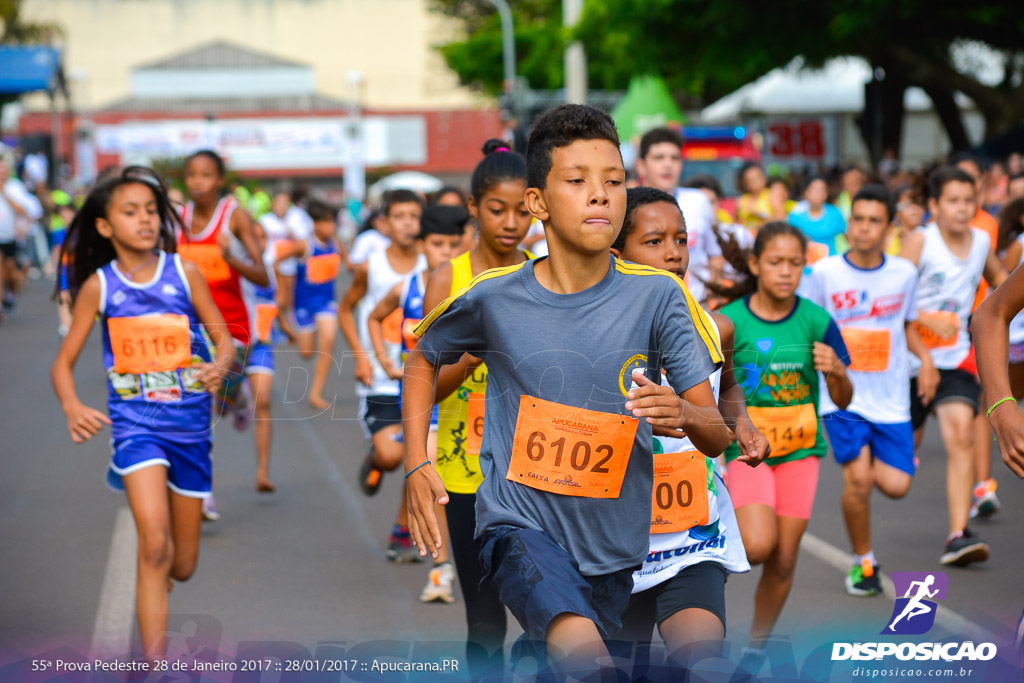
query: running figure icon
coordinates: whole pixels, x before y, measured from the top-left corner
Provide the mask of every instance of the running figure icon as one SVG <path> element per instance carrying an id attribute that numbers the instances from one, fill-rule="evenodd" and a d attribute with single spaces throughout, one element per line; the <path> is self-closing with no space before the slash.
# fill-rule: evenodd
<path id="1" fill-rule="evenodd" d="M 906 593 L 903 597 L 909 599 L 901 613 L 890 624 L 887 630 L 895 632 L 895 625 L 905 617 L 908 622 L 914 617 L 930 613 L 935 609 L 933 605 L 922 602 L 924 598 L 933 598 L 939 593 L 939 589 L 931 590 L 928 589 L 936 583 L 934 574 L 929 574 L 925 580 L 911 582 Z M 912 595 L 916 588 L 916 594 Z"/>

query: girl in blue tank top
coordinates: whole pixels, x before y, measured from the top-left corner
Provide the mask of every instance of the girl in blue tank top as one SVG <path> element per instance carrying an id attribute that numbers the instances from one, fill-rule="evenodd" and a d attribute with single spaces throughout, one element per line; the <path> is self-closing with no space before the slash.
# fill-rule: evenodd
<path id="1" fill-rule="evenodd" d="M 136 605 L 145 657 L 154 661 L 164 657 L 168 594 L 173 580 L 186 581 L 195 569 L 199 543 L 202 498 L 211 490 L 211 393 L 218 388 L 235 353 L 225 324 L 197 267 L 175 255 L 175 229 L 179 224 L 161 182 L 151 169 L 131 167 L 95 187 L 70 225 L 62 250 L 68 257 L 67 285 L 74 307 L 70 328 L 51 370 L 53 383 L 67 418 L 72 441 L 81 444 L 110 424 L 113 450 L 107 476 L 109 484 L 126 492 L 139 534 Z M 109 415 L 81 403 L 74 387 L 73 368 L 97 318 L 102 325 L 104 366 L 107 374 Z M 203 327 L 216 346 L 214 359 L 205 339 Z"/>

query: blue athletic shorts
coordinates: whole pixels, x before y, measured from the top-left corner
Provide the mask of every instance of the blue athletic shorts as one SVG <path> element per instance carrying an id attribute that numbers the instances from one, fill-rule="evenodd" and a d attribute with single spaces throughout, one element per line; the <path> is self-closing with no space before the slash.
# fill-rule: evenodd
<path id="1" fill-rule="evenodd" d="M 911 422 L 888 424 L 876 424 L 852 412 L 840 410 L 824 415 L 822 419 L 837 462 L 844 464 L 858 457 L 863 446 L 869 446 L 873 457 L 912 476 L 915 474 L 914 455 L 914 437 Z"/>
<path id="2" fill-rule="evenodd" d="M 168 488 L 182 496 L 202 498 L 208 495 L 212 488 L 212 467 L 211 458 L 212 442 L 208 440 L 195 443 L 174 442 L 156 435 L 144 434 L 113 440 L 113 452 L 107 475 L 107 483 L 116 490 L 124 491 L 122 477 L 144 468 L 157 465 L 167 467 Z"/>
<path id="3" fill-rule="evenodd" d="M 513 662 L 527 654 L 541 657 L 551 621 L 560 614 L 571 613 L 593 620 L 604 636 L 615 633 L 621 628 L 620 618 L 629 602 L 633 584 L 632 574 L 637 567 L 626 568 L 609 574 L 590 576 L 581 575 L 577 561 L 545 532 L 503 525 L 485 530 L 480 538 L 480 561 L 485 581 L 490 580 L 498 592 L 499 598 L 513 613 L 525 632 L 512 649 Z"/>
<path id="4" fill-rule="evenodd" d="M 330 300 L 320 302 L 296 302 L 296 307 L 294 312 L 294 316 L 297 330 L 303 332 L 313 331 L 316 327 L 316 319 L 323 317 L 337 317 L 337 301 Z"/>
<path id="5" fill-rule="evenodd" d="M 273 345 L 257 342 L 250 350 L 247 358 L 244 372 L 246 375 L 259 374 L 274 375 L 275 371 Z"/>

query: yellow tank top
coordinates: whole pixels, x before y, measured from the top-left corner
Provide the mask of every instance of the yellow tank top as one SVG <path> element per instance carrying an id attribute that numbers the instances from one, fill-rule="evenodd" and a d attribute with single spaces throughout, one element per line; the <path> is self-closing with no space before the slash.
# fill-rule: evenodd
<path id="1" fill-rule="evenodd" d="M 479 465 L 479 456 L 466 454 L 468 434 L 468 407 L 469 395 L 475 393 L 484 394 L 486 390 L 487 368 L 482 363 L 458 389 L 438 404 L 438 431 L 436 468 L 447 490 L 453 493 L 474 494 L 483 479 Z M 452 269 L 451 295 L 467 286 L 472 280 L 472 270 L 469 252 L 464 252 L 451 261 Z M 482 433 L 482 423 L 479 427 Z"/>
<path id="2" fill-rule="evenodd" d="M 469 398 L 471 394 L 478 394 L 481 400 L 486 392 L 487 369 L 485 364 L 480 364 L 458 389 L 438 404 L 438 431 L 436 468 L 447 490 L 452 493 L 473 494 L 484 479 L 479 467 L 479 454 L 470 455 L 466 449 L 470 429 L 475 430 L 477 444 L 482 436 L 482 420 L 475 420 L 476 424 L 469 425 Z M 452 269 L 451 295 L 469 285 L 473 278 L 470 253 L 464 252 L 451 261 Z M 533 255 L 525 251 L 527 258 L 533 259 Z"/>

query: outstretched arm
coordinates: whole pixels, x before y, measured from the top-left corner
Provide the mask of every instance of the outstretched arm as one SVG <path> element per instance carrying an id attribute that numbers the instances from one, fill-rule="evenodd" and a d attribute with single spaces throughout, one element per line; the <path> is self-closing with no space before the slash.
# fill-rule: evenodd
<path id="1" fill-rule="evenodd" d="M 997 288 L 973 314 L 973 336 L 976 346 L 976 356 L 984 394 L 989 404 L 988 418 L 996 437 L 1004 463 L 1019 477 L 1024 478 L 1024 418 L 1015 402 L 1002 400 L 1013 396 L 1007 371 L 1009 351 L 1008 334 L 1009 323 L 1024 306 L 1024 268 L 1018 267 L 1003 285 Z M 1004 402 L 992 408 L 999 400 Z"/>
<path id="2" fill-rule="evenodd" d="M 73 368 L 88 337 L 99 309 L 101 289 L 98 275 L 93 274 L 83 285 L 75 302 L 70 329 L 61 346 L 51 369 L 51 379 L 56 393 L 67 418 L 68 427 L 72 440 L 76 443 L 82 443 L 98 433 L 105 424 L 112 424 L 108 416 L 100 411 L 83 405 L 76 394 L 73 376 Z"/>
<path id="3" fill-rule="evenodd" d="M 402 415 L 405 450 L 404 468 L 407 473 L 406 490 L 411 536 L 422 557 L 429 552 L 435 560 L 442 545 L 442 539 L 435 513 L 435 503 L 447 505 L 448 497 L 440 477 L 429 461 L 426 449 L 427 438 L 433 405 L 437 370 L 425 357 L 418 345 L 411 352 L 406 361 L 402 397 Z"/>

